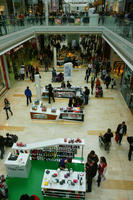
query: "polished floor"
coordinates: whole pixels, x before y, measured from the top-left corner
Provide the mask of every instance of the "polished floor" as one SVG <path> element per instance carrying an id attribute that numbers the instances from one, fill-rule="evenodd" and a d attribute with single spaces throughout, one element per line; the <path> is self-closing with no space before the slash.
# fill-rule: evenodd
<path id="1" fill-rule="evenodd" d="M 36 98 L 36 94 L 35 83 L 34 83 L 27 80 L 23 81 L 18 81 L 0 100 L 0 134 L 5 136 L 7 132 L 18 135 L 20 141 L 24 143 L 29 143 L 48 140 L 61 137 L 65 138 L 66 137 L 76 138 L 79 137 L 85 139 L 84 158 L 86 162 L 87 153 L 94 149 L 98 156 L 105 156 L 108 164 L 108 168 L 106 176 L 106 180 L 102 183 L 100 189 L 96 185 L 96 179 L 93 180 L 93 189 L 92 193 L 86 193 L 86 199 L 93 200 L 98 200 L 102 199 L 111 200 L 133 200 L 133 156 L 131 162 L 128 161 L 128 152 L 129 146 L 126 139 L 126 136 L 123 138 L 122 145 L 118 147 L 113 137 L 110 153 L 106 153 L 104 149 L 100 148 L 98 140 L 98 135 L 105 132 L 110 127 L 114 132 L 118 124 L 125 120 L 128 128 L 128 135 L 133 135 L 133 116 L 127 106 L 119 90 L 118 91 L 119 85 L 114 89 L 106 89 L 103 83 L 104 94 L 104 98 L 98 99 L 91 95 L 89 103 L 85 108 L 85 122 L 59 121 L 51 121 L 35 120 L 31 120 L 29 111 L 31 104 L 28 108 L 26 104 L 26 99 L 24 95 L 24 91 L 28 85 L 33 93 L 32 101 Z M 72 85 L 81 86 L 83 87 L 87 85 L 84 79 L 85 69 L 79 69 L 73 71 L 73 79 L 71 83 Z M 4 104 L 2 100 L 6 97 L 9 99 L 13 113 L 13 116 L 10 116 L 9 120 L 6 120 L 6 115 L 3 109 Z M 48 100 L 44 100 L 44 104 L 49 107 L 53 106 L 59 108 L 68 105 L 68 99 L 56 99 L 56 102 L 49 105 L 47 101 Z M 51 72 L 41 72 L 41 87 L 43 88 L 47 84 L 51 83 Z M 4 160 L 0 161 L 0 174 L 6 174 L 5 166 L 4 165 L 4 161 L 8 153 L 11 149 L 6 147 L 5 152 Z M 53 83 L 53 86 L 60 86 L 60 83 Z M 87 86 L 90 87 L 90 82 Z"/>

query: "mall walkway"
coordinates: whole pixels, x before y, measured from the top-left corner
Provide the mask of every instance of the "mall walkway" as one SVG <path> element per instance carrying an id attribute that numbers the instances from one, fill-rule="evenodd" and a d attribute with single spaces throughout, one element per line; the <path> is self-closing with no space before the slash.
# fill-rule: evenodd
<path id="1" fill-rule="evenodd" d="M 24 81 L 18 81 L 0 100 L 0 134 L 4 135 L 8 132 L 18 135 L 20 141 L 24 143 L 29 143 L 52 139 L 60 137 L 67 138 L 65 137 L 83 138 L 85 141 L 84 158 L 86 163 L 87 153 L 94 149 L 98 156 L 106 156 L 108 165 L 106 180 L 101 184 L 101 188 L 96 187 L 96 179 L 94 179 L 92 189 L 92 193 L 86 193 L 86 199 L 91 200 L 132 200 L 133 194 L 133 156 L 131 162 L 128 161 L 128 150 L 129 146 L 126 139 L 126 135 L 123 139 L 122 144 L 120 147 L 115 142 L 113 137 L 112 144 L 110 153 L 105 152 L 105 150 L 99 147 L 98 139 L 98 135 L 105 132 L 107 128 L 111 128 L 114 132 L 118 124 L 125 120 L 128 128 L 128 135 L 133 135 L 133 116 L 129 110 L 120 92 L 117 88 L 113 89 L 105 89 L 105 85 L 103 85 L 104 95 L 104 99 L 98 99 L 91 95 L 89 103 L 85 108 L 85 122 L 59 121 L 30 120 L 30 112 L 29 114 L 30 107 L 26 107 L 26 99 L 24 95 L 24 91 L 28 85 L 33 93 L 33 101 L 36 97 L 35 83 L 30 82 L 30 80 L 26 80 Z M 72 85 L 85 87 L 86 85 L 84 80 L 85 70 L 83 69 L 74 69 L 73 76 Z M 9 99 L 14 116 L 13 114 L 7 122 L 5 112 L 3 109 L 3 99 L 6 97 Z M 59 108 L 68 105 L 68 99 L 56 99 L 56 102 L 50 105 L 46 99 L 44 102 L 48 108 L 52 106 Z M 51 72 L 41 72 L 41 83 L 42 89 L 47 84 L 51 83 Z M 0 174 L 7 174 L 4 166 L 4 161 L 7 155 L 11 148 L 7 148 L 5 152 L 4 160 L 0 161 Z M 60 86 L 60 83 L 53 83 L 53 86 Z M 90 89 L 90 82 L 89 85 Z"/>

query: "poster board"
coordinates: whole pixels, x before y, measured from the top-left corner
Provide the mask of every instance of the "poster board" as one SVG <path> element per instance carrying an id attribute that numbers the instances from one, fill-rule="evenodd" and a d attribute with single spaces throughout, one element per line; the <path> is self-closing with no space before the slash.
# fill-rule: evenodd
<path id="1" fill-rule="evenodd" d="M 64 65 L 64 81 L 71 81 L 72 77 L 72 70 L 73 72 L 72 63 L 70 62 L 66 63 Z"/>

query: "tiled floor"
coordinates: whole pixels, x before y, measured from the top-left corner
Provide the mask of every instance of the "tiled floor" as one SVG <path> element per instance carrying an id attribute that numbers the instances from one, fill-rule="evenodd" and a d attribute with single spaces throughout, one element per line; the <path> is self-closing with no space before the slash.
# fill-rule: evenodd
<path id="1" fill-rule="evenodd" d="M 130 163 L 127 158 L 129 146 L 126 140 L 126 136 L 123 138 L 122 145 L 118 146 L 115 142 L 113 137 L 112 144 L 110 153 L 105 152 L 105 150 L 100 147 L 98 141 L 98 135 L 103 132 L 110 128 L 115 131 L 118 124 L 125 120 L 128 128 L 128 135 L 133 135 L 133 117 L 126 104 L 121 94 L 117 89 L 118 88 L 106 90 L 103 84 L 104 94 L 105 98 L 101 99 L 93 98 L 95 97 L 91 95 L 89 103 L 85 108 L 85 120 L 83 123 L 79 122 L 65 121 L 53 121 L 31 120 L 29 111 L 31 104 L 28 108 L 26 105 L 26 100 L 24 96 L 24 91 L 28 85 L 32 91 L 34 95 L 32 99 L 35 99 L 36 94 L 35 83 L 28 81 L 18 81 L 6 94 L 0 101 L 0 134 L 4 135 L 8 132 L 13 133 L 18 135 L 20 141 L 24 143 L 29 143 L 57 138 L 62 137 L 72 137 L 76 138 L 79 137 L 85 139 L 84 157 L 86 161 L 87 153 L 94 149 L 98 156 L 105 156 L 107 160 L 108 166 L 106 180 L 102 184 L 100 189 L 96 185 L 96 177 L 93 181 L 93 189 L 92 193 L 86 193 L 86 199 L 93 200 L 133 200 L 133 157 Z M 79 69 L 73 72 L 73 78 L 72 85 L 85 86 L 87 85 L 84 80 L 85 70 L 83 69 Z M 12 110 L 14 115 L 10 116 L 10 120 L 6 120 L 5 112 L 3 109 L 3 100 L 6 96 L 10 101 Z M 51 79 L 51 72 L 41 72 L 41 88 L 45 87 L 45 85 L 50 83 Z M 54 106 L 58 108 L 63 106 L 67 106 L 69 100 L 65 99 L 56 99 L 56 102 L 49 105 L 46 99 L 44 102 L 48 107 Z M 0 174 L 2 173 L 7 174 L 4 166 L 4 159 L 0 163 Z M 7 154 L 11 149 L 6 147 L 5 159 Z M 60 86 L 60 83 L 53 83 L 53 86 Z M 90 88 L 90 83 L 88 85 Z"/>

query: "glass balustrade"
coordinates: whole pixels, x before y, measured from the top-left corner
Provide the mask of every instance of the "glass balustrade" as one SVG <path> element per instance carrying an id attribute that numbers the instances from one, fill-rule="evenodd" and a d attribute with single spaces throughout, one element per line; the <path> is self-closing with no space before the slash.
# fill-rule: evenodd
<path id="1" fill-rule="evenodd" d="M 119 17 L 109 16 L 100 16 L 97 14 L 92 14 L 94 15 L 86 16 L 55 16 L 49 16 L 48 21 L 48 26 L 91 26 L 103 26 L 107 28 L 121 36 L 129 41 L 133 43 L 133 21 L 127 20 L 129 19 L 124 19 Z M 0 21 L 0 36 L 22 30 L 29 27 L 36 26 L 46 26 L 46 23 L 45 16 L 39 17 L 33 17 L 29 16 L 31 17 L 25 17 L 22 19 L 15 19 L 7 18 L 5 19 L 6 20 Z"/>

